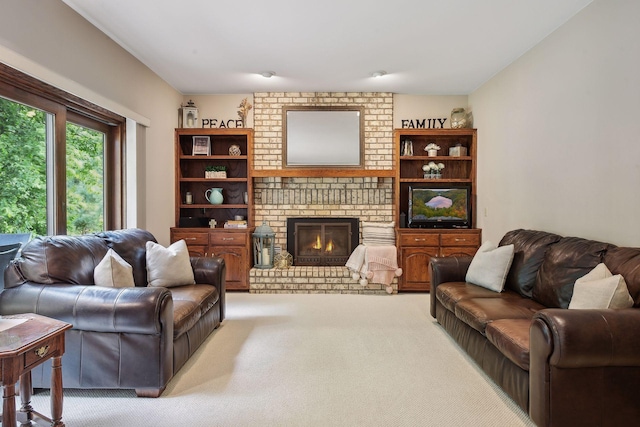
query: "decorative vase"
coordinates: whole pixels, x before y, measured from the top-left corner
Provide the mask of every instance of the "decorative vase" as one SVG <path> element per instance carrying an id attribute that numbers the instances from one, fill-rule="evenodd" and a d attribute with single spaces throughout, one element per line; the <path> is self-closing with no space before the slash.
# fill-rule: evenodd
<path id="1" fill-rule="evenodd" d="M 205 191 L 205 197 L 210 204 L 218 205 L 223 203 L 224 198 L 223 197 L 222 192 L 222 188 L 211 188 Z"/>
<path id="2" fill-rule="evenodd" d="M 461 129 L 467 127 L 467 114 L 464 108 L 454 108 L 451 113 L 451 120 L 450 125 L 452 129 Z"/>
<path id="3" fill-rule="evenodd" d="M 408 140 L 403 141 L 403 142 L 401 155 L 406 156 L 412 156 L 413 154 L 413 145 L 412 141 Z"/>
<path id="4" fill-rule="evenodd" d="M 436 157 L 438 154 L 438 150 L 434 149 L 431 149 L 427 151 L 428 158 L 429 157 Z"/>

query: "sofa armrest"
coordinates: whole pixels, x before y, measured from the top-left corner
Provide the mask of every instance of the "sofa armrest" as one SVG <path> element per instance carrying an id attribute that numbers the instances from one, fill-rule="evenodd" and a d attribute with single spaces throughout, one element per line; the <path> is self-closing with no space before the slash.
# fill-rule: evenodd
<path id="1" fill-rule="evenodd" d="M 636 401 L 638 388 L 640 384 L 640 310 L 632 308 L 621 310 L 588 310 L 544 309 L 534 315 L 530 331 L 530 367 L 529 376 L 530 392 L 529 413 L 533 421 L 540 427 L 563 425 L 626 425 L 625 420 L 637 419 L 640 414 Z"/>
<path id="2" fill-rule="evenodd" d="M 191 257 L 191 263 L 194 273 L 195 280 L 197 284 L 209 284 L 215 286 L 218 290 L 220 301 L 220 321 L 222 322 L 225 317 L 225 312 L 226 300 L 225 296 L 226 290 L 226 266 L 223 258 L 217 257 Z"/>
<path id="3" fill-rule="evenodd" d="M 432 316 L 436 318 L 436 287 L 442 283 L 451 282 L 464 282 L 468 268 L 473 258 L 470 256 L 463 256 L 459 257 L 432 257 L 429 264 L 430 278 L 430 311 Z"/>
<path id="4" fill-rule="evenodd" d="M 73 324 L 73 329 L 100 332 L 148 334 L 159 334 L 167 328 L 173 329 L 173 302 L 169 290 L 165 288 L 141 287 L 114 288 L 106 287 L 62 284 L 56 285 L 48 285 L 26 282 L 19 286 L 3 290 L 0 296 L 0 314 L 35 313 Z"/>
<path id="5" fill-rule="evenodd" d="M 531 356 L 545 358 L 548 364 L 560 368 L 571 368 L 617 366 L 640 366 L 640 309 L 610 310 L 585 310 L 545 309 L 535 314 L 531 329 Z"/>

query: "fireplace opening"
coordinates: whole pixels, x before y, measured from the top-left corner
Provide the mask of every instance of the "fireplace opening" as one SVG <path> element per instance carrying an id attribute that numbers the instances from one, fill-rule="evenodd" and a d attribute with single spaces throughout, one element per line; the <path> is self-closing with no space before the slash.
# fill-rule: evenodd
<path id="1" fill-rule="evenodd" d="M 287 247 L 293 258 L 293 264 L 300 266 L 335 266 L 344 265 L 359 242 L 359 220 L 355 218 L 287 218 Z"/>

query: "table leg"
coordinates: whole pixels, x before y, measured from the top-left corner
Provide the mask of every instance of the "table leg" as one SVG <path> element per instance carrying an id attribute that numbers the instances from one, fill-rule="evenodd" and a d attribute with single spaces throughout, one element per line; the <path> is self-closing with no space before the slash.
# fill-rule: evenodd
<path id="1" fill-rule="evenodd" d="M 15 395 L 15 383 L 13 384 L 5 384 L 3 392 L 3 403 L 2 426 L 5 427 L 16 427 L 16 418 Z"/>
<path id="2" fill-rule="evenodd" d="M 63 402 L 62 366 L 62 356 L 52 357 L 51 387 L 51 401 L 52 427 L 65 427 L 65 424 L 61 420 L 62 418 Z"/>
<path id="3" fill-rule="evenodd" d="M 31 372 L 29 371 L 20 376 L 20 393 L 21 407 L 19 411 L 21 425 L 30 425 L 30 421 L 33 420 L 33 409 L 31 405 L 32 391 L 32 381 Z"/>

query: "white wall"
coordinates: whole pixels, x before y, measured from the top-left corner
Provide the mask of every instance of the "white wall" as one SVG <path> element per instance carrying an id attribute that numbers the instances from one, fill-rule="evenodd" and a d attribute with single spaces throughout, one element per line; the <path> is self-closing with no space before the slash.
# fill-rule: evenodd
<path id="1" fill-rule="evenodd" d="M 640 2 L 636 0 L 596 0 L 546 39 L 469 96 L 469 103 L 474 112 L 475 125 L 478 129 L 478 226 L 483 228 L 483 239 L 497 242 L 506 231 L 517 228 L 540 229 L 566 235 L 597 239 L 621 245 L 640 246 L 640 198 L 638 194 L 640 178 Z"/>
<path id="2" fill-rule="evenodd" d="M 3 0 L 0 16 L 0 61 L 44 81 L 147 126 L 138 128 L 138 132 L 147 130 L 144 136 L 137 135 L 136 140 L 145 147 L 138 147 L 137 183 L 148 183 L 143 187 L 139 186 L 138 202 L 147 203 L 136 210 L 140 221 L 137 225 L 151 231 L 162 244 L 169 244 L 169 227 L 174 224 L 173 196 L 174 192 L 173 130 L 177 125 L 178 110 L 183 96 L 105 35 L 60 1 L 16 0 Z"/>

